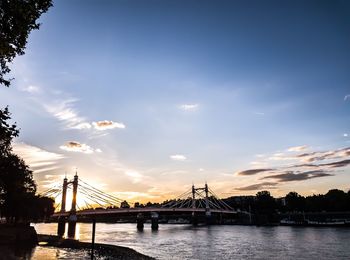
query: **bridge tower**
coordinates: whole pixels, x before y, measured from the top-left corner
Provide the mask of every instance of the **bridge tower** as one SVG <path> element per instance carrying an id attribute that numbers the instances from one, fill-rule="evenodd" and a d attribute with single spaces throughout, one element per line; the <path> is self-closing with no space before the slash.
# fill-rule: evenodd
<path id="1" fill-rule="evenodd" d="M 194 184 L 192 184 L 192 211 L 193 209 L 192 214 L 192 225 L 197 226 L 198 222 L 198 221 L 195 211 L 196 207 L 196 203 L 195 196 L 196 190 Z"/>
<path id="2" fill-rule="evenodd" d="M 211 220 L 211 213 L 209 205 L 209 199 L 208 195 L 209 191 L 207 183 L 205 183 L 205 188 L 204 186 L 205 194 L 205 211 L 207 224 L 210 224 Z"/>
<path id="3" fill-rule="evenodd" d="M 62 196 L 61 206 L 61 210 L 59 211 L 64 212 L 66 211 L 66 197 L 67 191 L 68 181 L 66 175 L 63 181 Z"/>
<path id="4" fill-rule="evenodd" d="M 76 212 L 76 203 L 78 184 L 78 178 L 77 171 L 72 182 L 73 186 L 73 195 L 71 208 L 70 213 L 68 220 L 69 224 L 68 227 L 68 237 L 70 238 L 74 238 L 77 219 Z"/>
<path id="5" fill-rule="evenodd" d="M 67 191 L 68 181 L 66 177 L 66 175 L 63 181 L 62 193 L 61 208 L 60 212 L 62 213 L 66 211 L 66 195 Z M 66 222 L 65 217 L 59 217 L 58 222 L 58 229 L 57 233 L 59 237 L 62 237 L 64 235 L 65 231 L 65 226 Z"/>

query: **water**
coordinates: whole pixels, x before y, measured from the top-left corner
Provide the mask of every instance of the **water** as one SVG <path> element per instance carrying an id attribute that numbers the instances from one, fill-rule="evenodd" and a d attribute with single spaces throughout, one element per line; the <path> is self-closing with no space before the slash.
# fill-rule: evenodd
<path id="1" fill-rule="evenodd" d="M 112 224 L 96 223 L 96 242 L 129 247 L 144 254 L 160 259 L 259 259 L 350 259 L 350 228 L 324 228 L 302 227 L 287 227 L 283 226 L 271 227 L 239 226 L 213 226 L 193 227 L 189 225 L 160 225 L 159 231 L 151 231 L 150 226 L 146 224 L 143 232 L 138 232 L 135 224 Z M 77 227 L 77 235 L 80 240 L 90 242 L 92 225 L 79 223 Z M 39 234 L 56 234 L 57 224 L 39 224 L 33 225 Z"/>

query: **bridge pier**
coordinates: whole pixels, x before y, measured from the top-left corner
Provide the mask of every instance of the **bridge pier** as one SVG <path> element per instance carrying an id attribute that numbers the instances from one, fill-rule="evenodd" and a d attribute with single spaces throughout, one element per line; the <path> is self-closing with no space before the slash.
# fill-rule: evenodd
<path id="1" fill-rule="evenodd" d="M 65 232 L 65 229 L 66 221 L 65 217 L 61 217 L 63 216 L 59 217 L 58 221 L 58 225 L 57 234 L 59 237 L 63 237 Z"/>
<path id="2" fill-rule="evenodd" d="M 194 213 L 196 212 L 192 212 L 191 221 L 191 222 L 193 226 L 197 226 L 198 224 L 198 218 L 196 214 Z"/>
<path id="3" fill-rule="evenodd" d="M 213 219 L 210 211 L 206 211 L 205 214 L 206 225 L 210 225 L 213 224 Z"/>
<path id="4" fill-rule="evenodd" d="M 153 231 L 158 230 L 159 226 L 158 222 L 159 218 L 159 214 L 156 212 L 151 212 L 151 227 Z"/>
<path id="5" fill-rule="evenodd" d="M 137 216 L 137 227 L 138 231 L 143 231 L 144 227 L 144 215 L 142 213 L 138 213 Z"/>
<path id="6" fill-rule="evenodd" d="M 77 216 L 75 215 L 70 215 L 68 219 L 68 238 L 74 239 L 75 237 L 76 224 L 77 220 Z"/>

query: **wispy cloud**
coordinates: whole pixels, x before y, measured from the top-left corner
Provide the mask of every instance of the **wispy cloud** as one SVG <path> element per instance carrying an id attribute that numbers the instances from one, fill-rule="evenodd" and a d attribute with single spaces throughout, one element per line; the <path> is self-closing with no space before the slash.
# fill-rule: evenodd
<path id="1" fill-rule="evenodd" d="M 85 118 L 79 116 L 77 111 L 76 111 L 73 104 L 79 100 L 72 98 L 68 98 L 70 99 L 60 100 L 55 100 L 49 103 L 44 103 L 43 105 L 46 110 L 55 117 L 59 120 L 64 122 L 65 123 L 67 128 L 76 128 L 81 129 L 82 125 L 83 126 L 87 127 Z"/>
<path id="2" fill-rule="evenodd" d="M 193 111 L 198 109 L 199 105 L 200 104 L 183 104 L 178 107 L 181 109 L 187 111 Z"/>
<path id="3" fill-rule="evenodd" d="M 82 122 L 84 123 L 80 123 L 74 126 L 72 126 L 72 128 L 77 129 L 91 129 L 91 127 L 92 127 L 90 123 L 86 122 Z"/>
<path id="4" fill-rule="evenodd" d="M 74 152 L 79 152 L 83 153 L 90 154 L 94 152 L 94 149 L 89 146 L 86 144 L 81 143 L 74 141 L 70 141 L 65 144 L 61 146 L 60 145 L 60 149 L 67 151 Z"/>
<path id="5" fill-rule="evenodd" d="M 333 174 L 330 174 L 323 170 L 313 170 L 315 171 L 297 172 L 289 171 L 281 174 L 273 175 L 266 176 L 260 179 L 273 179 L 279 182 L 281 182 L 302 181 L 315 178 L 325 177 L 329 176 L 333 176 Z"/>
<path id="6" fill-rule="evenodd" d="M 265 189 L 276 189 L 276 187 L 274 187 L 278 184 L 274 182 L 264 182 L 256 184 L 241 187 L 235 188 L 235 190 L 242 191 L 262 190 Z"/>
<path id="7" fill-rule="evenodd" d="M 243 171 L 238 172 L 235 174 L 245 176 L 253 175 L 263 172 L 272 171 L 275 169 L 271 169 L 267 168 L 268 169 L 251 169 Z"/>
<path id="8" fill-rule="evenodd" d="M 174 154 L 176 155 L 172 155 L 169 157 L 173 160 L 178 161 L 185 161 L 187 159 L 186 156 L 179 154 Z"/>
<path id="9" fill-rule="evenodd" d="M 350 94 L 348 94 L 344 96 L 344 101 L 348 101 L 346 100 L 350 99 Z"/>
<path id="10" fill-rule="evenodd" d="M 260 179 L 262 183 L 253 184 L 245 187 L 242 187 L 241 190 L 253 190 L 256 188 L 262 188 L 266 184 L 265 180 L 270 180 L 275 181 L 269 183 L 276 183 L 272 186 L 276 187 L 280 184 L 285 182 L 300 181 L 305 181 L 317 178 L 334 176 L 339 169 L 341 168 L 350 166 L 350 147 L 347 147 L 333 150 L 323 151 L 312 151 L 301 153 L 296 152 L 308 149 L 307 146 L 299 146 L 292 149 L 293 154 L 289 154 L 290 150 L 289 148 L 287 153 L 276 153 L 271 156 L 267 156 L 261 160 L 261 164 L 266 163 L 267 167 L 249 169 L 236 173 L 237 176 L 247 177 L 259 174 L 263 175 Z M 271 167 L 271 159 L 277 160 L 281 162 L 287 160 L 292 163 L 276 166 Z M 259 162 L 254 162 L 254 165 L 258 165 Z M 274 174 L 270 175 L 272 171 Z"/>
<path id="11" fill-rule="evenodd" d="M 263 112 L 254 112 L 255 115 L 264 116 L 266 114 Z"/>
<path id="12" fill-rule="evenodd" d="M 19 90 L 26 92 L 33 94 L 36 93 L 38 93 L 40 92 L 40 88 L 38 86 L 30 85 L 25 87 L 24 87 Z"/>
<path id="13" fill-rule="evenodd" d="M 44 172 L 52 170 L 59 168 L 58 164 L 61 159 L 65 158 L 64 155 L 52 152 L 47 151 L 38 147 L 34 146 L 24 143 L 15 143 L 13 146 L 14 152 L 20 155 L 31 168 L 35 173 Z"/>
<path id="14" fill-rule="evenodd" d="M 118 128 L 123 129 L 127 127 L 122 123 L 112 121 L 104 120 L 105 121 L 101 121 L 93 122 L 92 124 L 96 130 L 104 130 Z"/>
<path id="15" fill-rule="evenodd" d="M 308 146 L 304 145 L 302 146 L 297 146 L 288 148 L 288 151 L 293 152 L 298 152 L 303 151 L 308 149 Z"/>
<path id="16" fill-rule="evenodd" d="M 142 180 L 144 176 L 137 171 L 133 170 L 127 170 L 125 173 L 127 176 L 131 178 L 133 183 L 137 183 L 141 181 Z"/>

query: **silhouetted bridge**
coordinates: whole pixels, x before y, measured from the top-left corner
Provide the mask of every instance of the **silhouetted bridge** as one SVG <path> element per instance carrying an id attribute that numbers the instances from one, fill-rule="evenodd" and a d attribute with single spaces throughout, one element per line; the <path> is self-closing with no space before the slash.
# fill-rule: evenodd
<path id="1" fill-rule="evenodd" d="M 207 184 L 203 187 L 197 188 L 193 185 L 190 189 L 173 199 L 162 204 L 157 207 L 137 207 L 131 208 L 127 202 L 112 195 L 104 192 L 79 179 L 76 173 L 74 179 L 70 181 L 65 177 L 63 181 L 63 185 L 56 185 L 41 194 L 42 195 L 57 198 L 61 195 L 61 202 L 56 208 L 57 211 L 51 216 L 58 219 L 58 235 L 62 236 L 65 231 L 65 223 L 68 222 L 68 237 L 74 237 L 75 231 L 75 225 L 79 218 L 90 219 L 94 221 L 100 217 L 107 216 L 120 217 L 120 218 L 133 216 L 137 221 L 137 228 L 142 230 L 146 219 L 151 219 L 152 225 L 152 229 L 157 230 L 158 226 L 159 215 L 166 216 L 186 216 L 190 217 L 192 225 L 196 225 L 199 218 L 204 218 L 207 224 L 212 223 L 213 215 L 217 216 L 221 219 L 223 215 L 238 213 L 222 200 L 209 188 Z M 71 209 L 66 212 L 66 203 L 67 191 L 72 188 L 73 197 L 72 195 Z M 84 205 L 77 205 L 78 188 L 79 186 L 79 194 L 84 202 Z M 98 204 L 98 208 L 93 207 Z"/>

